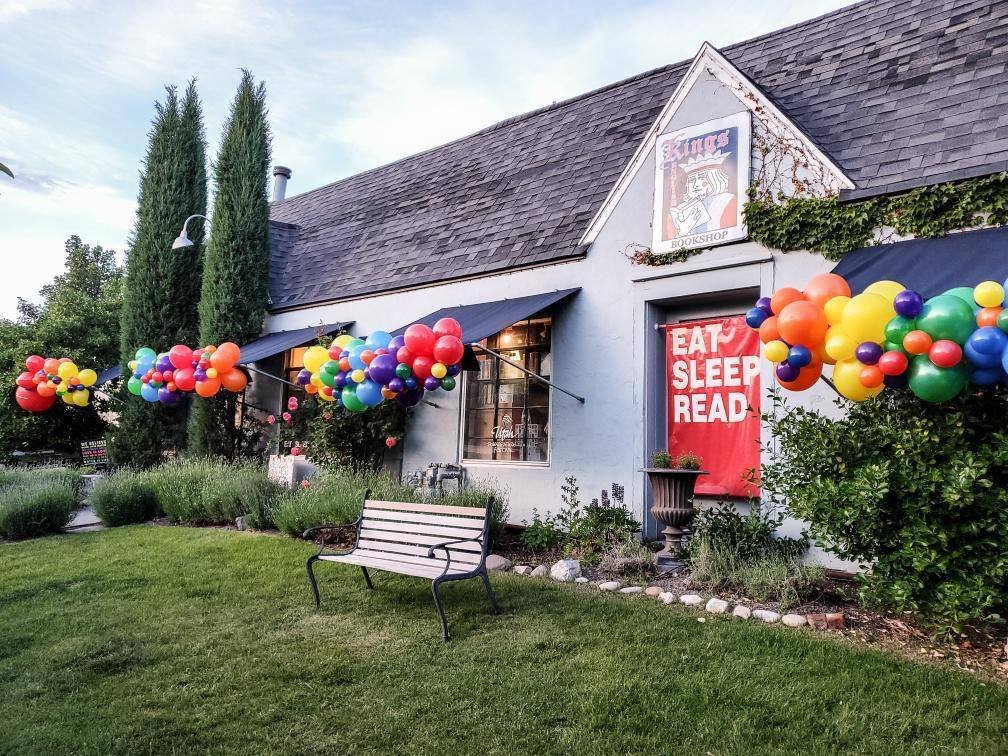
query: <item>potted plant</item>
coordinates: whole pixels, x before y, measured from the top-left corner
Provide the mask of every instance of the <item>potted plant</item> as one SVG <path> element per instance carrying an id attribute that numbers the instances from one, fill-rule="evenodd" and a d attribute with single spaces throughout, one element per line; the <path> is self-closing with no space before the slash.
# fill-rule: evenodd
<path id="1" fill-rule="evenodd" d="M 659 523 L 665 526 L 662 532 L 666 544 L 658 554 L 659 558 L 677 557 L 681 551 L 683 538 L 694 517 L 693 498 L 697 477 L 708 473 L 702 469 L 702 459 L 693 452 L 685 452 L 674 458 L 665 450 L 658 450 L 651 455 L 650 466 L 644 469 L 651 485 L 651 513 Z"/>

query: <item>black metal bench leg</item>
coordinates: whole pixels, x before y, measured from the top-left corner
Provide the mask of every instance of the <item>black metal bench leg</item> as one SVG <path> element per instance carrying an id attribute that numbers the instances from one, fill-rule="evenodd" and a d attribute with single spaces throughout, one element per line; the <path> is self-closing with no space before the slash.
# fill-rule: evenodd
<path id="1" fill-rule="evenodd" d="M 487 572 L 484 571 L 481 576 L 486 592 L 495 614 L 501 614 L 501 609 L 497 601 L 490 582 Z"/>
<path id="2" fill-rule="evenodd" d="M 361 566 L 361 568 L 368 590 L 373 590 L 374 588 L 373 584 L 370 577 L 369 573 L 366 567 Z"/>
<path id="3" fill-rule="evenodd" d="M 306 569 L 310 586 L 312 590 L 314 598 L 316 610 L 320 608 L 320 596 L 316 580 L 313 571 L 313 564 L 317 559 L 317 555 L 314 555 L 306 561 Z"/>
<path id="4" fill-rule="evenodd" d="M 432 591 L 436 606 L 439 614 L 443 629 L 443 640 L 448 643 L 449 637 L 449 633 L 448 626 L 442 601 L 438 591 L 440 581 L 436 579 L 432 585 Z"/>

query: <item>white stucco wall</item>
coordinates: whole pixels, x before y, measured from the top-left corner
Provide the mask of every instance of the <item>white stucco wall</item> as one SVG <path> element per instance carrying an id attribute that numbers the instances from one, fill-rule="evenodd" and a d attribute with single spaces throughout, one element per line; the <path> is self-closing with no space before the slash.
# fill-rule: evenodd
<path id="1" fill-rule="evenodd" d="M 801 288 L 811 276 L 833 267 L 820 257 L 803 253 L 775 254 L 750 241 L 728 245 L 695 256 L 685 263 L 653 268 L 632 265 L 622 252 L 631 244 L 650 246 L 654 193 L 653 151 L 614 209 L 583 260 L 336 303 L 271 315 L 266 328 L 271 331 L 299 328 L 322 322 L 355 321 L 354 334 L 398 328 L 443 307 L 478 303 L 580 286 L 580 293 L 560 308 L 554 319 L 552 345 L 554 382 L 586 397 L 584 405 L 559 392 L 552 391 L 550 462 L 543 466 L 495 463 L 465 463 L 471 476 L 491 476 L 510 489 L 511 521 L 522 522 L 533 510 L 558 509 L 565 476 L 576 475 L 585 503 L 614 481 L 625 485 L 628 505 L 645 522 L 646 481 L 640 470 L 652 450 L 665 446 L 664 353 L 653 324 L 726 311 L 741 312 L 757 298 L 789 284 Z M 459 462 L 460 392 L 438 392 L 427 396 L 440 406 L 418 406 L 404 446 L 403 472 L 419 469 L 434 461 Z M 743 111 L 744 106 L 730 90 L 708 76 L 702 78 L 683 102 L 668 130 Z M 822 384 L 794 397 L 801 404 L 825 406 L 832 402 L 832 392 Z M 763 389 L 773 385 L 772 367 L 764 362 L 761 377 Z M 798 532 L 802 524 L 789 521 L 784 532 Z"/>

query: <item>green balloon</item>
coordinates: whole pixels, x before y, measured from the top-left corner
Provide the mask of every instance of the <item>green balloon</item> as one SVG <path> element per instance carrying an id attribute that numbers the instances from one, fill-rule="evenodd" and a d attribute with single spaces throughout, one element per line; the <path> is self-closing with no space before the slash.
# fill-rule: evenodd
<path id="1" fill-rule="evenodd" d="M 154 350 L 148 347 L 141 347 L 136 351 L 135 355 L 135 359 L 139 361 L 143 360 L 145 357 L 156 358 L 157 354 Z"/>
<path id="2" fill-rule="evenodd" d="M 1004 308 L 999 314 L 997 320 L 997 327 L 1004 331 L 1008 332 L 1008 308 Z"/>
<path id="3" fill-rule="evenodd" d="M 902 344 L 902 342 L 896 342 L 886 341 L 884 345 L 884 350 L 887 352 L 893 351 L 898 352 L 905 354 L 908 354 Z"/>
<path id="4" fill-rule="evenodd" d="M 360 401 L 356 395 L 355 389 L 348 386 L 343 388 L 340 396 L 343 406 L 350 411 L 355 412 L 359 412 L 365 410 L 366 406 Z"/>
<path id="5" fill-rule="evenodd" d="M 917 328 L 926 332 L 935 340 L 947 339 L 963 345 L 976 328 L 973 309 L 962 298 L 949 294 L 943 294 L 926 301 L 916 321 Z"/>
<path id="6" fill-rule="evenodd" d="M 456 379 L 451 376 L 445 376 L 441 381 L 441 386 L 444 390 L 449 391 L 453 390 L 456 386 Z"/>
<path id="7" fill-rule="evenodd" d="M 328 360 L 320 367 L 320 374 L 327 374 L 334 376 L 340 372 L 340 367 L 338 362 L 333 360 Z M 330 386 L 333 384 L 325 384 Z"/>
<path id="8" fill-rule="evenodd" d="M 323 369 L 318 374 L 320 379 L 324 385 L 333 388 L 335 385 L 335 375 L 332 374 L 326 371 L 323 365 Z"/>
<path id="9" fill-rule="evenodd" d="M 357 338 L 355 338 L 350 341 L 344 346 L 344 350 L 348 351 L 352 351 L 354 347 L 365 344 L 364 340 Z"/>
<path id="10" fill-rule="evenodd" d="M 396 368 L 395 371 L 396 376 L 404 380 L 408 378 L 413 374 L 408 364 L 403 363 L 399 363 Z"/>
<path id="11" fill-rule="evenodd" d="M 141 380 L 132 375 L 127 382 L 127 388 L 130 393 L 140 397 L 143 384 Z"/>
<path id="12" fill-rule="evenodd" d="M 965 362 L 950 368 L 944 368 L 936 366 L 931 362 L 927 355 L 919 355 L 912 360 L 909 369 L 909 388 L 917 397 L 925 401 L 936 403 L 948 401 L 962 392 L 967 385 L 970 371 Z"/>
<path id="13" fill-rule="evenodd" d="M 977 306 L 974 297 L 974 290 L 970 287 L 957 287 L 943 292 L 941 296 L 953 296 L 962 300 L 970 306 L 971 310 Z"/>
<path id="14" fill-rule="evenodd" d="M 903 339 L 907 333 L 917 328 L 916 320 L 899 316 L 895 316 L 886 324 L 885 331 L 885 340 L 891 342 L 902 344 Z"/>

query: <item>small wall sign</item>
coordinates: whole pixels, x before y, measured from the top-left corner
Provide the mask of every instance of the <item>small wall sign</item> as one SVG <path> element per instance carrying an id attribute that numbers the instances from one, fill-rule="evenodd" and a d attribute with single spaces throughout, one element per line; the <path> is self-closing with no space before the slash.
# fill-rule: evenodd
<path id="1" fill-rule="evenodd" d="M 742 239 L 747 236 L 742 214 L 750 179 L 751 159 L 751 114 L 746 112 L 710 121 L 657 137 L 656 149 L 655 198 L 652 248 L 655 253 L 669 253 L 680 249 L 709 247 Z"/>

